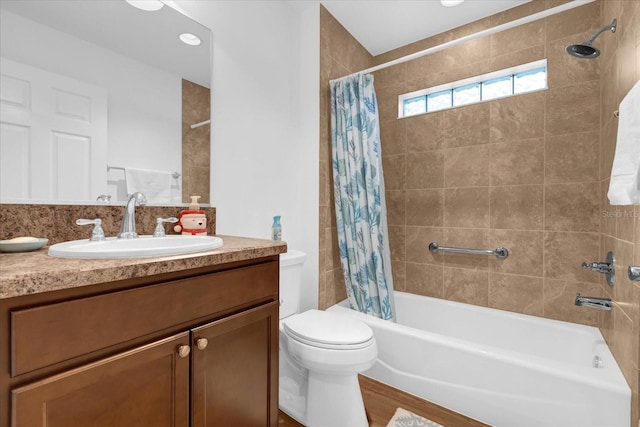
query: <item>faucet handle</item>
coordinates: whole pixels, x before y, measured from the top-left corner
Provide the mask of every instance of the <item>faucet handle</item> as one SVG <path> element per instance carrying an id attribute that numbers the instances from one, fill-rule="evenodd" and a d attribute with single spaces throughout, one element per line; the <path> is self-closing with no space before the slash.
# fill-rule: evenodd
<path id="1" fill-rule="evenodd" d="M 98 196 L 96 200 L 97 203 L 106 204 L 111 204 L 111 195 L 108 195 L 102 194 Z"/>
<path id="2" fill-rule="evenodd" d="M 606 273 L 610 271 L 612 267 L 609 263 L 599 262 L 593 262 L 589 263 L 583 262 L 582 264 L 582 268 L 584 268 L 589 269 L 593 271 L 602 273 Z"/>
<path id="3" fill-rule="evenodd" d="M 589 263 L 583 262 L 581 266 L 584 268 L 600 273 L 605 274 L 607 283 L 610 287 L 614 285 L 615 273 L 615 266 L 614 255 L 610 250 L 607 254 L 606 262 L 593 262 Z"/>
<path id="4" fill-rule="evenodd" d="M 164 218 L 160 218 L 160 217 L 156 219 L 156 227 L 153 234 L 153 237 L 165 237 L 166 235 L 163 225 L 165 223 L 176 223 L 178 222 L 178 218 L 174 217 Z"/>
<path id="5" fill-rule="evenodd" d="M 102 241 L 106 240 L 104 232 L 101 226 L 102 220 L 98 218 L 92 220 L 88 219 L 77 219 L 76 222 L 77 225 L 94 225 L 89 241 Z"/>

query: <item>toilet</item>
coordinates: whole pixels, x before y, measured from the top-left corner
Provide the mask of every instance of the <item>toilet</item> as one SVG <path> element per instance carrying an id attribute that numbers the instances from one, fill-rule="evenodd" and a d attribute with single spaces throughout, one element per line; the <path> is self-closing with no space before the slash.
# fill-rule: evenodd
<path id="1" fill-rule="evenodd" d="M 290 250 L 280 256 L 280 342 L 279 405 L 281 410 L 307 427 L 369 427 L 356 374 L 371 368 L 377 356 L 377 347 L 371 328 L 362 322 L 345 316 L 314 309 L 300 313 L 301 275 L 306 253 Z"/>

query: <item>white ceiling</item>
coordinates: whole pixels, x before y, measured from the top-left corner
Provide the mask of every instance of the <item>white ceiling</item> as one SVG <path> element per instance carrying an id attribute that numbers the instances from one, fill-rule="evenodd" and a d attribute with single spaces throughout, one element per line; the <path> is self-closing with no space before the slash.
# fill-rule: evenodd
<path id="1" fill-rule="evenodd" d="M 117 45 L 118 50 L 157 66 L 163 64 L 177 68 L 191 63 L 181 74 L 188 79 L 208 87 L 209 55 L 193 55 L 196 51 L 209 53 L 209 31 L 188 18 L 166 7 L 157 12 L 142 12 L 128 6 L 124 1 L 30 0 L 0 0 L 0 7 L 25 16 L 36 21 L 59 28 L 99 45 Z M 374 56 L 519 5 L 531 0 L 467 0 L 456 7 L 443 7 L 439 0 L 319 0 L 344 27 Z M 178 42 L 175 35 L 183 31 L 190 31 L 201 36 L 204 44 L 197 48 L 187 47 Z M 305 8 L 318 3 L 318 0 L 287 0 L 295 8 Z M 149 45 L 163 47 L 159 50 L 149 49 Z M 203 75 L 194 75 L 196 70 L 202 70 Z M 160 20 L 151 25 L 150 18 Z M 126 19 L 118 13 L 127 12 Z M 193 66 L 193 60 L 203 62 Z M 175 2 L 164 0 L 170 5 Z M 145 31 L 135 31 L 145 27 Z M 134 29 L 132 34 L 127 28 Z M 116 32 L 109 31 L 115 28 Z"/>
<path id="2" fill-rule="evenodd" d="M 529 0 L 467 0 L 458 6 L 450 7 L 442 6 L 440 0 L 321 0 L 321 2 L 334 17 L 374 56 L 460 26 L 528 2 Z"/>

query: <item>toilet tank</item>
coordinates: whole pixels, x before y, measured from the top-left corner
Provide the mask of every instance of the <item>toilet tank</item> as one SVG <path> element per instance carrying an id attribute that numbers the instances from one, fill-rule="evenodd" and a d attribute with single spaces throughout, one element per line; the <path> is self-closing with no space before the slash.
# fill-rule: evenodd
<path id="1" fill-rule="evenodd" d="M 280 299 L 279 318 L 281 319 L 296 313 L 299 311 L 301 294 L 301 282 L 303 265 L 306 258 L 306 253 L 299 251 L 289 249 L 287 253 L 280 254 L 280 270 L 279 285 Z"/>

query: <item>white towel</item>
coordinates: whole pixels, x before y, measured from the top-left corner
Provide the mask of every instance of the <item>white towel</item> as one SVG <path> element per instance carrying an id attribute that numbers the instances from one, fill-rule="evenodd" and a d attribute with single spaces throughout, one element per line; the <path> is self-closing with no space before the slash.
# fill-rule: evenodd
<path id="1" fill-rule="evenodd" d="M 131 168 L 125 167 L 125 172 L 127 192 L 129 194 L 136 192 L 142 192 L 145 196 L 148 203 L 171 203 L 171 194 L 172 176 L 170 172 L 150 170 Z"/>
<path id="2" fill-rule="evenodd" d="M 611 205 L 629 205 L 640 203 L 640 80 L 634 86 L 624 98 L 619 107 L 619 119 L 615 155 L 611 175 L 608 196 Z"/>

